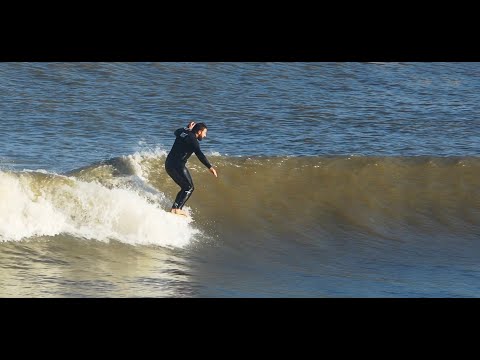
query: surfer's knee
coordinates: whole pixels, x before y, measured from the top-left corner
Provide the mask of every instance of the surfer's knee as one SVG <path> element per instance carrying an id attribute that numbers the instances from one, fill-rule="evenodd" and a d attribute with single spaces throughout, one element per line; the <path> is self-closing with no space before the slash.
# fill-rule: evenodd
<path id="1" fill-rule="evenodd" d="M 194 189 L 195 189 L 193 185 L 190 185 L 185 191 L 189 193 L 189 194 L 193 193 Z"/>

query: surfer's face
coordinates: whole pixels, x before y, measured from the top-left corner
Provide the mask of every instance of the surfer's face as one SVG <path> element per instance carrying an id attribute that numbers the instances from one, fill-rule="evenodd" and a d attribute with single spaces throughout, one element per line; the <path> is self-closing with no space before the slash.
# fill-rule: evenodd
<path id="1" fill-rule="evenodd" d="M 197 134 L 197 139 L 200 141 L 207 136 L 207 131 L 209 130 L 205 129 L 201 130 L 203 131 L 198 131 Z"/>

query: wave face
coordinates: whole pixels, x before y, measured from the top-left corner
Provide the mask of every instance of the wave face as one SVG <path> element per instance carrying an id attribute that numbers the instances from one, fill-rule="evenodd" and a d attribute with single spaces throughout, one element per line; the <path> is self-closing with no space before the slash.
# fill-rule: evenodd
<path id="1" fill-rule="evenodd" d="M 480 172 L 480 158 L 386 157 L 230 157 L 209 155 L 219 172 L 219 179 L 214 179 L 195 157 L 188 163 L 196 188 L 186 207 L 194 219 L 194 225 L 167 213 L 178 188 L 164 171 L 165 152 L 146 152 L 116 158 L 69 172 L 63 175 L 37 172 L 0 172 L 0 235 L 2 240 L 17 240 L 31 237 L 67 233 L 76 236 L 101 240 L 114 239 L 134 244 L 153 244 L 182 246 L 188 243 L 198 234 L 232 237 L 248 234 L 250 239 L 287 239 L 303 237 L 314 241 L 321 234 L 357 233 L 392 239 L 418 234 L 431 236 L 438 234 L 474 235 L 478 232 L 480 223 L 480 194 L 477 183 Z"/>
<path id="2" fill-rule="evenodd" d="M 402 227 L 419 230 L 438 228 L 465 231 L 480 224 L 478 209 L 480 204 L 480 193 L 476 182 L 480 173 L 480 158 L 386 157 L 216 157 L 212 158 L 219 171 L 219 179 L 214 179 L 196 159 L 189 166 L 197 189 L 192 196 L 191 205 L 198 210 L 198 216 L 205 219 L 221 219 L 230 226 L 236 228 L 249 224 L 257 231 L 262 231 L 263 226 L 257 227 L 251 224 L 271 225 L 272 229 L 285 227 L 299 232 L 305 227 L 316 225 L 333 230 L 341 225 L 364 228 L 379 231 Z M 163 169 L 163 157 L 152 157 L 138 162 L 148 183 L 171 194 L 177 191 Z"/>

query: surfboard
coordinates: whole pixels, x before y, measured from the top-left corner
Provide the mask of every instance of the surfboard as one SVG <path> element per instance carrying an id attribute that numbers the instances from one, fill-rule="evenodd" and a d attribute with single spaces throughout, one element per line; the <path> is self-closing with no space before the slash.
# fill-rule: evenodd
<path id="1" fill-rule="evenodd" d="M 182 218 L 187 219 L 190 217 L 186 214 L 179 214 L 173 213 L 170 211 L 165 211 L 169 214 L 178 218 Z"/>
<path id="2" fill-rule="evenodd" d="M 188 215 L 184 214 L 178 214 L 169 212 L 169 213 L 178 217 L 187 218 L 188 218 Z"/>

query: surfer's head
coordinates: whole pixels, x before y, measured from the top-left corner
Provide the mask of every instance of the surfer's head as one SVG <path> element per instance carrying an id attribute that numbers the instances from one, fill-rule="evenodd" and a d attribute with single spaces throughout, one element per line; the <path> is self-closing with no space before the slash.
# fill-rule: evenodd
<path id="1" fill-rule="evenodd" d="M 207 131 L 208 131 L 207 127 L 205 123 L 196 123 L 192 130 L 191 130 L 194 135 L 195 133 L 196 138 L 200 141 L 207 136 Z"/>

